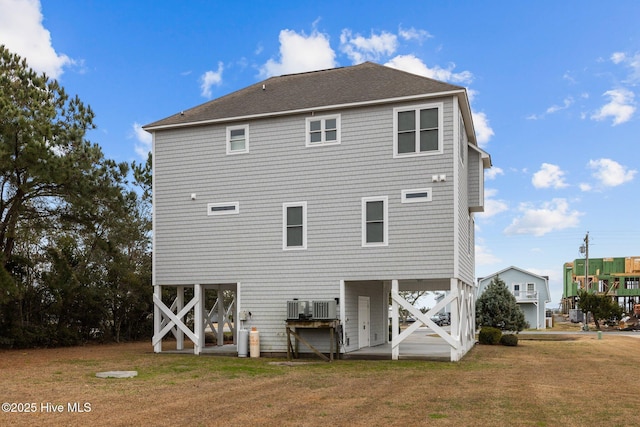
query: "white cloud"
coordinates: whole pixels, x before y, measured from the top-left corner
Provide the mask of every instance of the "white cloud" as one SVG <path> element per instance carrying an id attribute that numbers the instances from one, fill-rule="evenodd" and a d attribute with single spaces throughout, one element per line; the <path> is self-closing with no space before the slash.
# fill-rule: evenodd
<path id="1" fill-rule="evenodd" d="M 503 200 L 493 198 L 498 194 L 498 190 L 486 188 L 484 194 L 485 197 L 484 202 L 484 211 L 476 214 L 478 218 L 484 219 L 492 217 L 500 213 L 508 210 L 508 204 Z"/>
<path id="2" fill-rule="evenodd" d="M 484 112 L 477 112 L 473 111 L 472 113 L 474 126 L 478 144 L 483 149 L 488 143 L 491 138 L 494 134 L 494 130 L 490 127 L 489 122 Z"/>
<path id="3" fill-rule="evenodd" d="M 626 82 L 633 84 L 640 81 L 640 52 L 636 52 L 636 53 L 632 55 L 628 55 L 623 52 L 615 52 L 611 57 L 611 61 L 615 64 L 621 64 L 627 66 L 631 70 Z"/>
<path id="4" fill-rule="evenodd" d="M 494 166 L 489 169 L 487 169 L 484 173 L 485 180 L 493 180 L 499 175 L 504 175 L 504 173 L 503 169 Z"/>
<path id="5" fill-rule="evenodd" d="M 622 52 L 616 52 L 611 55 L 611 59 L 614 64 L 618 64 L 624 61 L 626 57 L 626 54 Z"/>
<path id="6" fill-rule="evenodd" d="M 515 218 L 509 226 L 505 228 L 504 232 L 508 235 L 525 235 L 530 234 L 536 236 L 542 236 L 548 233 L 569 228 L 577 227 L 579 223 L 579 217 L 584 214 L 575 210 L 570 210 L 569 203 L 564 199 L 554 199 L 549 202 L 544 202 L 541 206 L 537 208 L 527 203 L 520 204 L 519 210 L 522 212 L 522 216 Z"/>
<path id="7" fill-rule="evenodd" d="M 146 160 L 150 151 L 152 147 L 152 135 L 144 130 L 140 124 L 135 121 L 132 126 L 134 135 L 137 141 L 134 149 L 136 153 L 142 159 Z"/>
<path id="8" fill-rule="evenodd" d="M 344 29 L 341 34 L 340 38 L 341 50 L 355 64 L 361 63 L 367 61 L 374 61 L 379 60 L 382 55 L 388 56 L 394 54 L 398 45 L 397 36 L 393 34 L 384 31 L 379 34 L 373 34 L 368 39 L 359 34 L 353 35 L 350 29 Z"/>
<path id="9" fill-rule="evenodd" d="M 475 246 L 475 262 L 476 266 L 487 265 L 493 265 L 501 262 L 502 260 L 493 254 L 489 248 L 482 243 L 484 243 L 481 239 L 477 239 L 480 241 Z"/>
<path id="10" fill-rule="evenodd" d="M 52 45 L 50 32 L 43 25 L 43 17 L 40 2 L 36 0 L 0 0 L 0 44 L 4 44 L 11 52 L 16 53 L 27 60 L 29 67 L 54 79 L 58 79 L 63 73 L 63 68 L 75 62 L 66 55 L 57 53 Z"/>
<path id="11" fill-rule="evenodd" d="M 574 100 L 570 95 L 563 100 L 563 104 L 561 105 L 554 105 L 548 108 L 547 107 L 546 113 L 548 114 L 552 114 L 559 111 L 564 110 L 568 108 L 574 103 Z"/>
<path id="12" fill-rule="evenodd" d="M 610 159 L 603 158 L 596 160 L 589 160 L 588 167 L 593 170 L 592 176 L 598 180 L 600 185 L 606 187 L 614 187 L 632 181 L 637 171 L 635 170 L 631 170 L 615 161 Z"/>
<path id="13" fill-rule="evenodd" d="M 592 186 L 590 184 L 586 183 L 580 183 L 579 186 L 580 190 L 584 192 L 588 192 L 592 190 Z"/>
<path id="14" fill-rule="evenodd" d="M 328 35 L 319 32 L 315 29 L 308 37 L 304 32 L 298 33 L 292 30 L 285 29 L 281 31 L 279 35 L 280 47 L 280 60 L 269 59 L 261 68 L 260 75 L 264 78 L 279 75 L 333 68 L 337 65 L 335 58 L 335 53 L 330 46 Z"/>
<path id="15" fill-rule="evenodd" d="M 544 119 L 545 116 L 551 114 L 567 109 L 574 104 L 574 98 L 571 96 L 567 96 L 563 101 L 562 105 L 555 104 L 547 108 L 544 113 L 540 114 L 531 114 L 525 118 L 528 120 L 539 120 Z"/>
<path id="16" fill-rule="evenodd" d="M 412 27 L 408 29 L 404 29 L 400 26 L 399 32 L 399 36 L 405 40 L 416 40 L 420 42 L 433 37 L 430 33 L 424 30 L 419 30 Z"/>
<path id="17" fill-rule="evenodd" d="M 210 98 L 212 94 L 211 91 L 211 87 L 215 85 L 218 86 L 222 83 L 222 74 L 224 69 L 224 65 L 222 62 L 218 62 L 218 67 L 217 71 L 208 71 L 203 74 L 200 79 L 201 83 L 201 95 L 204 97 Z"/>
<path id="18" fill-rule="evenodd" d="M 591 118 L 599 121 L 604 120 L 609 117 L 613 117 L 613 126 L 615 126 L 629 121 L 636 109 L 634 99 L 634 93 L 624 88 L 613 89 L 606 92 L 602 95 L 609 97 L 610 102 L 601 107 L 596 113 L 592 114 Z"/>
<path id="19" fill-rule="evenodd" d="M 569 71 L 568 71 L 563 75 L 563 79 L 567 80 L 568 82 L 572 84 L 576 84 L 577 82 L 575 78 L 573 77 Z"/>
<path id="20" fill-rule="evenodd" d="M 533 175 L 532 179 L 532 183 L 535 188 L 553 188 L 558 189 L 567 187 L 568 185 L 564 180 L 564 173 L 559 166 L 547 163 L 543 163 L 540 170 Z"/>
<path id="21" fill-rule="evenodd" d="M 445 81 L 455 83 L 470 83 L 473 79 L 473 75 L 470 71 L 465 71 L 458 73 L 454 73 L 455 64 L 451 63 L 447 69 L 444 69 L 438 66 L 430 68 L 420 59 L 413 55 L 398 55 L 390 60 L 384 65 L 394 68 L 441 81 Z"/>

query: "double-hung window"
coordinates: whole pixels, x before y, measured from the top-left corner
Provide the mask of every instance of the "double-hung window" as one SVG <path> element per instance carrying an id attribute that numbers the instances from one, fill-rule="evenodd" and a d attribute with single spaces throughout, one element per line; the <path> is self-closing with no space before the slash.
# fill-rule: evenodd
<path id="1" fill-rule="evenodd" d="M 535 288 L 535 284 L 533 283 L 527 283 L 527 296 L 528 298 L 532 298 L 536 295 Z"/>
<path id="2" fill-rule="evenodd" d="M 307 243 L 307 215 L 306 211 L 307 207 L 306 202 L 297 202 L 293 203 L 283 203 L 283 250 L 302 249 L 306 249 Z"/>
<path id="3" fill-rule="evenodd" d="M 442 152 L 442 103 L 436 103 L 411 107 L 400 107 L 394 109 L 394 157 L 398 157 L 433 154 Z"/>
<path id="4" fill-rule="evenodd" d="M 326 116 L 320 116 L 308 117 L 306 120 L 306 146 L 316 146 L 325 145 L 340 144 L 340 126 L 341 124 L 340 115 L 328 115 Z"/>
<path id="5" fill-rule="evenodd" d="M 362 247 L 375 246 L 388 246 L 388 198 L 384 196 L 382 197 L 368 197 L 362 198 Z"/>
<path id="6" fill-rule="evenodd" d="M 249 153 L 249 125 L 242 125 L 240 126 L 231 126 L 227 127 L 226 132 L 226 150 L 227 154 L 234 154 Z"/>

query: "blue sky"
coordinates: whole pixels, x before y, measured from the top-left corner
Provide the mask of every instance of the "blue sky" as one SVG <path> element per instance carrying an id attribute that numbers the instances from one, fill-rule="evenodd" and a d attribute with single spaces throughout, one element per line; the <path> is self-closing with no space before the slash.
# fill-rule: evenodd
<path id="1" fill-rule="evenodd" d="M 640 85 L 640 1 L 417 1 L 413 2 L 285 1 L 130 1 L 0 0 L 0 43 L 27 59 L 31 67 L 59 80 L 69 93 L 76 94 L 95 111 L 97 128 L 88 137 L 102 146 L 106 156 L 119 161 L 143 161 L 150 148 L 150 136 L 139 127 L 274 75 L 351 65 L 368 60 L 467 87 L 469 91 L 479 143 L 492 157 L 494 167 L 486 173 L 486 212 L 476 216 L 476 276 L 483 277 L 512 265 L 549 277 L 553 307 L 558 307 L 562 292 L 562 264 L 580 257 L 578 250 L 588 230 L 591 257 L 640 256 L 639 193 Z"/>

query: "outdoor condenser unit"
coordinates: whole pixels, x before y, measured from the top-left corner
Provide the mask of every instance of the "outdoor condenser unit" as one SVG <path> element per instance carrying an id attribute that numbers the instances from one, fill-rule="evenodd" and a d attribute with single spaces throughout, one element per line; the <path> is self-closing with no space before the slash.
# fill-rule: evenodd
<path id="1" fill-rule="evenodd" d="M 311 315 L 312 319 L 316 320 L 329 320 L 337 318 L 337 304 L 335 300 L 327 300 L 323 301 L 312 301 L 312 311 Z"/>
<path id="2" fill-rule="evenodd" d="M 289 300 L 287 303 L 287 320 L 308 320 L 311 316 L 311 309 L 309 301 Z"/>

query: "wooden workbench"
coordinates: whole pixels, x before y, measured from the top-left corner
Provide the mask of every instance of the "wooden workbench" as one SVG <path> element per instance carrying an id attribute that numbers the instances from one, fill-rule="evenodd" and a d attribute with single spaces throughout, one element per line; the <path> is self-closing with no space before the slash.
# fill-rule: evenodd
<path id="1" fill-rule="evenodd" d="M 338 334 L 340 321 L 336 319 L 330 320 L 286 320 L 287 346 L 287 356 L 289 361 L 293 358 L 298 358 L 298 343 L 301 342 L 303 344 L 324 360 L 329 362 L 334 359 L 334 348 L 336 357 L 338 358 L 339 349 L 338 342 Z M 297 329 L 329 329 L 330 348 L 329 357 L 326 356 L 298 334 Z M 291 339 L 292 334 L 295 340 L 295 346 Z"/>

